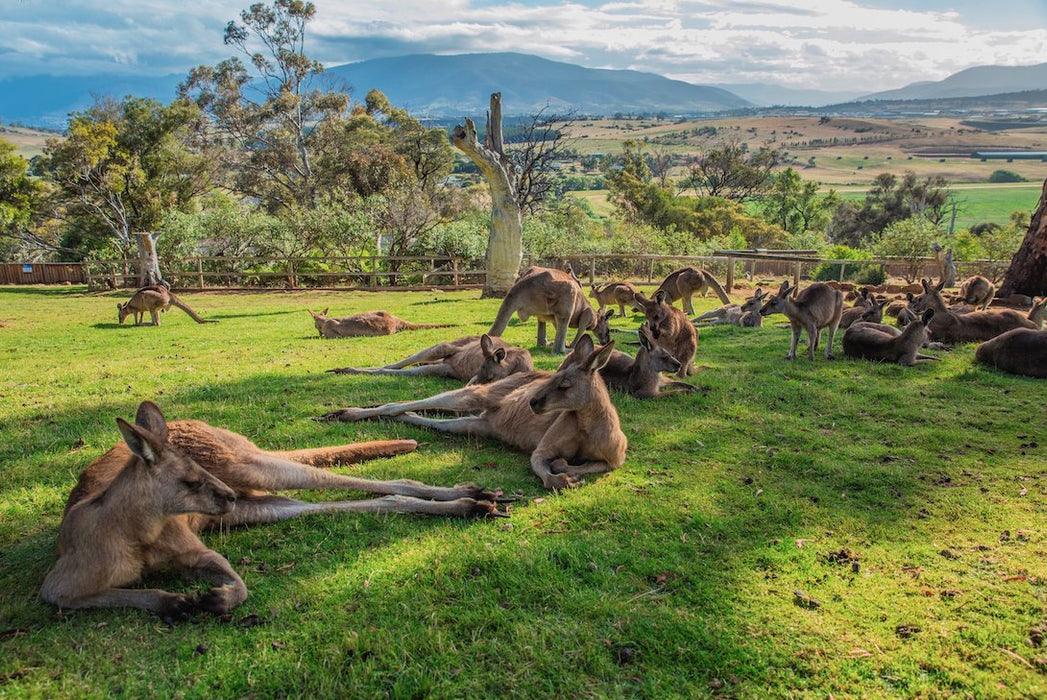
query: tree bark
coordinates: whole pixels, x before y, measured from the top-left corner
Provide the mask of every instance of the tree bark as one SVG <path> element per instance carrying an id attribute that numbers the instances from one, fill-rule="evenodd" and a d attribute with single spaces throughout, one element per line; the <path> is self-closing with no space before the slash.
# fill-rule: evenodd
<path id="1" fill-rule="evenodd" d="M 159 267 L 155 242 L 158 235 L 147 232 L 141 233 L 133 233 L 137 241 L 139 255 L 138 278 L 139 288 L 161 284 L 163 280 Z"/>
<path id="2" fill-rule="evenodd" d="M 1014 255 L 1004 277 L 1004 281 L 996 296 L 1001 299 L 1016 294 L 1031 296 L 1047 296 L 1047 180 L 1045 180 L 1039 203 L 1033 215 L 1026 235 L 1022 244 Z"/>
<path id="3" fill-rule="evenodd" d="M 492 199 L 492 209 L 489 240 L 486 256 L 486 279 L 482 297 L 504 297 L 516 280 L 522 259 L 522 211 L 517 197 L 515 171 L 504 152 L 502 132 L 500 93 L 493 93 L 491 97 L 491 106 L 488 122 L 488 133 L 484 144 L 479 144 L 474 124 L 469 118 L 465 118 L 465 125 L 456 125 L 451 137 L 452 144 L 468 156 L 476 164 L 487 179 Z"/>

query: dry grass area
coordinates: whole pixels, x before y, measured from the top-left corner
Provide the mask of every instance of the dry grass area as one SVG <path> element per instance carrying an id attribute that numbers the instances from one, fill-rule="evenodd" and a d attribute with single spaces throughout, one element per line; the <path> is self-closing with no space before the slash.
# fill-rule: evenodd
<path id="1" fill-rule="evenodd" d="M 28 128 L 5 125 L 0 125 L 0 138 L 15 145 L 18 154 L 27 159 L 31 158 L 42 153 L 46 140 L 57 135 L 53 133 Z"/>

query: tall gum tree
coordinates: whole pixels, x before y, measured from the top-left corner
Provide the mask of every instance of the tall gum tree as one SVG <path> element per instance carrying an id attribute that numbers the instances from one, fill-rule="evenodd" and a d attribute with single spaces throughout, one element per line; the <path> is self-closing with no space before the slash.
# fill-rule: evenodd
<path id="1" fill-rule="evenodd" d="M 1013 257 L 997 297 L 1006 297 L 1016 293 L 1031 296 L 1047 296 L 1047 180 L 1045 180 L 1037 208 L 1032 216 L 1026 235 L 1020 247 Z"/>

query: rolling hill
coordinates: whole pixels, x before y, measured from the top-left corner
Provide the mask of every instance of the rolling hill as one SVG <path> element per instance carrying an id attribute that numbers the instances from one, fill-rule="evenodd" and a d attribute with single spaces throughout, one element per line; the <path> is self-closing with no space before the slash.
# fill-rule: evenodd
<path id="1" fill-rule="evenodd" d="M 980 66 L 967 69 L 954 74 L 940 81 L 926 81 L 913 83 L 900 89 L 879 92 L 862 96 L 859 100 L 903 100 L 972 97 L 1037 90 L 1042 90 L 1047 84 L 1047 63 L 1025 66 Z"/>

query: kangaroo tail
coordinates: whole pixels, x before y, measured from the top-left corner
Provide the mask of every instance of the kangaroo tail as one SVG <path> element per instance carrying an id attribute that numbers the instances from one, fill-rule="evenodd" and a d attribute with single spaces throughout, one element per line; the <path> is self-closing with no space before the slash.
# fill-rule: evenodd
<path id="1" fill-rule="evenodd" d="M 731 304 L 731 301 L 724 289 L 711 273 L 704 271 L 704 275 L 707 283 L 715 292 L 722 302 L 724 304 Z"/>
<path id="2" fill-rule="evenodd" d="M 420 329 L 443 328 L 454 327 L 455 324 L 417 324 L 406 322 L 404 326 L 404 330 L 416 330 Z"/>
<path id="3" fill-rule="evenodd" d="M 409 439 L 402 440 L 381 440 L 348 444 L 346 445 L 286 451 L 275 451 L 270 454 L 293 461 L 317 467 L 350 464 L 380 458 L 389 457 L 414 451 L 417 447 L 417 441 Z"/>
<path id="4" fill-rule="evenodd" d="M 172 304 L 183 310 L 185 312 L 195 321 L 200 324 L 207 323 L 214 323 L 218 321 L 206 320 L 200 317 L 187 305 L 172 293 L 169 292 L 171 298 Z"/>

